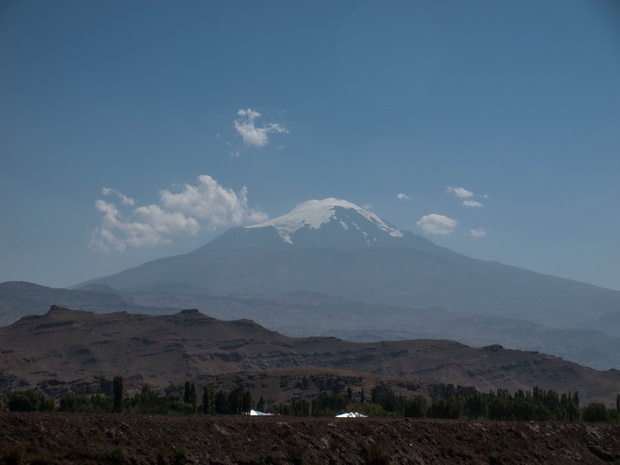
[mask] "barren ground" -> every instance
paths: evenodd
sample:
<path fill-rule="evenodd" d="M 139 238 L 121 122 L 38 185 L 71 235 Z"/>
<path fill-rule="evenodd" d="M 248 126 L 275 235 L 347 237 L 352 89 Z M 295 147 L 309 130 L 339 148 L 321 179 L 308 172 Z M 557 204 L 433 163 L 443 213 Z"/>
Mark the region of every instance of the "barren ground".
<path fill-rule="evenodd" d="M 173 416 L 113 414 L 14 413 L 1 413 L 0 418 L 0 463 L 13 464 L 262 464 L 384 464 L 585 464 L 620 463 L 620 425 L 579 423 L 454 421 L 398 419 L 353 419 L 227 416 Z"/>

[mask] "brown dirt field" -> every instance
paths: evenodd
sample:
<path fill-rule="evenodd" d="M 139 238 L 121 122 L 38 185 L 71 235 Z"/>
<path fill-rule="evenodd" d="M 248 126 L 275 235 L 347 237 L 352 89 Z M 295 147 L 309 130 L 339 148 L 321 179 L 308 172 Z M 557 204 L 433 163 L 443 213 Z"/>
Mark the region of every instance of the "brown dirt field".
<path fill-rule="evenodd" d="M 62 464 L 222 464 L 449 464 L 487 464 L 494 465 L 517 464 L 620 464 L 620 425 L 581 423 L 454 421 L 400 419 L 350 419 L 228 416 L 181 416 L 113 414 L 3 413 L 0 417 L 0 463 L 41 465 Z"/>

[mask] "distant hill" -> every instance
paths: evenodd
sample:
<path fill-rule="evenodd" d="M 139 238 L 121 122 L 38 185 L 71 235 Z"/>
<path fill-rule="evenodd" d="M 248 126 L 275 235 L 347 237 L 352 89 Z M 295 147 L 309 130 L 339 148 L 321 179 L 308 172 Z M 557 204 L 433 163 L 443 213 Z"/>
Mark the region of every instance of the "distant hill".
<path fill-rule="evenodd" d="M 26 315 L 44 314 L 48 311 L 51 305 L 55 305 L 97 312 L 117 312 L 124 311 L 136 313 L 171 313 L 178 310 L 178 307 L 168 308 L 144 308 L 138 305 L 133 305 L 111 288 L 103 285 L 86 286 L 81 289 L 66 289 L 52 288 L 22 281 L 9 281 L 0 283 L 0 326 L 4 326 L 14 322 Z"/>
<path fill-rule="evenodd" d="M 0 388 L 2 392 L 16 388 L 37 387 L 49 393 L 58 393 L 66 389 L 82 392 L 92 392 L 102 388 L 103 379 L 121 375 L 136 386 L 146 383 L 159 389 L 207 374 L 214 375 L 236 374 L 239 379 L 249 378 L 252 373 L 282 371 L 281 376 L 288 376 L 286 371 L 310 366 L 318 372 L 326 369 L 362 373 L 425 384 L 444 383 L 476 387 L 484 391 L 491 389 L 530 389 L 534 386 L 563 392 L 578 390 L 583 401 L 601 400 L 609 403 L 614 402 L 620 380 L 620 372 L 613 370 L 602 372 L 544 354 L 504 349 L 497 345 L 476 349 L 448 340 L 425 340 L 358 343 L 323 337 L 291 338 L 269 330 L 249 320 L 222 321 L 189 309 L 172 315 L 151 316 L 125 313 L 100 314 L 52 307 L 48 313 L 23 318 L 11 325 L 0 329 Z"/>
<path fill-rule="evenodd" d="M 268 328 L 290 336 L 332 336 L 356 342 L 421 339 L 449 339 L 477 347 L 495 344 L 501 344 L 508 348 L 543 352 L 598 369 L 605 369 L 620 366 L 620 338 L 612 337 L 599 331 L 555 329 L 516 319 L 452 312 L 437 307 L 424 309 L 364 303 L 308 292 L 300 292 L 277 295 L 256 295 L 214 296 L 195 294 L 157 293 L 131 293 L 115 291 L 102 285 L 90 285 L 88 290 L 55 289 L 24 282 L 0 282 L 0 325 L 7 325 L 26 315 L 46 313 L 51 305 L 83 309 L 101 313 L 109 313 L 122 311 L 155 315 L 175 313 L 185 308 L 195 308 L 216 318 L 225 320 L 249 318 Z"/>
<path fill-rule="evenodd" d="M 85 284 L 103 284 L 118 290 L 218 295 L 245 294 L 283 294 L 300 291 L 325 294 L 368 304 L 386 304 L 410 308 L 438 307 L 450 311 L 519 319 L 557 329 L 585 329 L 601 331 L 610 336 L 620 336 L 620 292 L 533 272 L 502 264 L 473 259 L 438 246 L 414 233 L 402 231 L 363 208 L 343 200 L 326 199 L 304 202 L 285 215 L 251 227 L 231 229 L 204 246 L 190 253 L 152 261 L 107 277 L 92 280 Z"/>

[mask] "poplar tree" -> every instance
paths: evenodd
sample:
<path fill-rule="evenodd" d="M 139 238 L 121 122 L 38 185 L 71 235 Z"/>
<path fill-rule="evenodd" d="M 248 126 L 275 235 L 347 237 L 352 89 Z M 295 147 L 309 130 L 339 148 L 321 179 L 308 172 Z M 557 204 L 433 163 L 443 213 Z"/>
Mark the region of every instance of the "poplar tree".
<path fill-rule="evenodd" d="M 215 394 L 213 388 L 208 385 L 204 388 L 202 400 L 202 405 L 203 413 L 208 414 L 215 414 Z"/>
<path fill-rule="evenodd" d="M 123 388 L 123 376 L 115 376 L 113 380 L 113 407 L 114 411 L 119 412 L 122 410 Z"/>
<path fill-rule="evenodd" d="M 195 411 L 197 404 L 197 394 L 195 384 L 188 381 L 185 383 L 183 401 L 184 403 L 192 405 Z"/>

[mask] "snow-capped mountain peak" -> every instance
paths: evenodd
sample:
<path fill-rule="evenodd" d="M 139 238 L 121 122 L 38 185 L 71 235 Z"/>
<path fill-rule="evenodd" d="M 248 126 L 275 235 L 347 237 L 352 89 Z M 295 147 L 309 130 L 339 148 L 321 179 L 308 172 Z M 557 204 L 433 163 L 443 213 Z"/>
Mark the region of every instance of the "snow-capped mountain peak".
<path fill-rule="evenodd" d="M 354 213 L 360 216 L 388 235 L 395 238 L 405 237 L 403 232 L 385 222 L 375 214 L 348 201 L 332 198 L 320 200 L 312 200 L 304 202 L 298 205 L 285 215 L 246 228 L 248 229 L 270 227 L 274 227 L 285 242 L 293 244 L 295 233 L 303 229 L 321 229 L 325 224 L 335 223 L 345 230 L 356 229 L 366 237 L 366 241 L 369 245 L 376 240 L 368 226 L 356 221 Z"/>
<path fill-rule="evenodd" d="M 301 203 L 282 216 L 254 225 L 232 228 L 195 251 L 198 255 L 215 249 L 262 250 L 277 248 L 350 249 L 367 248 L 400 247 L 424 250 L 436 250 L 440 248 L 430 241 L 416 234 L 398 229 L 375 214 L 351 202 L 333 198 L 328 198 L 321 200 L 311 200 Z"/>

